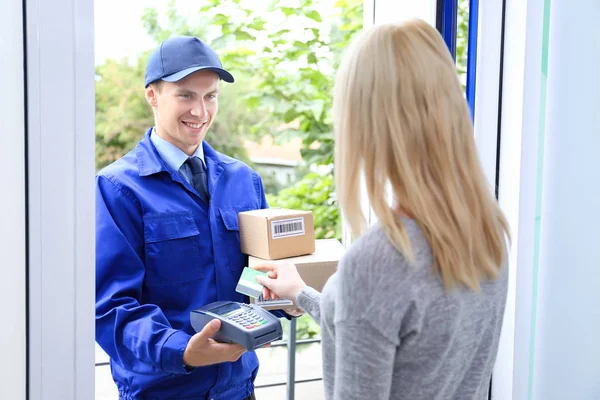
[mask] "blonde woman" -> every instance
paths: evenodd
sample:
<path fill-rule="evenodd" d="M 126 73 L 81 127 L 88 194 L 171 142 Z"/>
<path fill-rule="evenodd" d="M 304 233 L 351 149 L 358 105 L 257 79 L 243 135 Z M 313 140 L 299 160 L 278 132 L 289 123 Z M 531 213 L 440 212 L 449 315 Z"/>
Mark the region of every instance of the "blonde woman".
<path fill-rule="evenodd" d="M 423 21 L 414 21 L 400 25 L 393 24 L 378 26 L 361 35 L 349 49 L 337 74 L 334 104 L 336 139 L 336 175 L 338 196 L 343 214 L 356 238 L 341 261 L 337 273 L 330 278 L 321 294 L 305 285 L 293 265 L 280 262 L 256 267 L 269 273 L 270 278 L 258 279 L 267 288 L 266 295 L 291 299 L 321 325 L 325 392 L 327 399 L 487 399 L 491 373 L 496 357 L 506 297 L 508 273 L 506 246 L 509 235 L 507 223 L 486 181 L 478 159 L 469 112 L 451 57 L 443 40 L 435 29 Z M 361 174 L 365 179 L 370 205 L 379 219 L 374 226 L 366 230 L 358 184 Z M 388 193 L 394 198 L 390 205 Z"/>

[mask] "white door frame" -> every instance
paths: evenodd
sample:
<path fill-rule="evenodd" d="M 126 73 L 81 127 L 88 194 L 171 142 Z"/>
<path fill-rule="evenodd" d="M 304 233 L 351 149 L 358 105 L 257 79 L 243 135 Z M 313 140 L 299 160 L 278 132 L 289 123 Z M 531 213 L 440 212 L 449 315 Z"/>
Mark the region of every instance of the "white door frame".
<path fill-rule="evenodd" d="M 95 175 L 95 84 L 94 49 L 94 0 L 25 0 L 26 82 L 28 201 L 28 274 L 29 278 L 28 337 L 28 399 L 67 400 L 92 399 L 94 395 L 95 235 L 94 179 Z"/>
<path fill-rule="evenodd" d="M 24 89 L 25 85 L 23 47 L 23 8 L 21 2 L 10 1 L 3 5 L 0 15 L 0 53 L 2 57 L 0 64 L 0 76 L 4 77 L 3 88 L 0 92 L 0 119 L 2 126 L 0 133 L 0 148 L 2 152 L 0 159 L 0 182 L 3 191 L 0 197 L 0 266 L 2 273 L 0 281 L 0 304 L 4 305 L 2 317 L 4 327 L 0 330 L 0 353 L 2 357 L 0 368 L 0 399 L 24 399 L 26 395 L 27 366 L 26 361 L 27 332 L 26 283 L 26 243 L 25 130 Z"/>

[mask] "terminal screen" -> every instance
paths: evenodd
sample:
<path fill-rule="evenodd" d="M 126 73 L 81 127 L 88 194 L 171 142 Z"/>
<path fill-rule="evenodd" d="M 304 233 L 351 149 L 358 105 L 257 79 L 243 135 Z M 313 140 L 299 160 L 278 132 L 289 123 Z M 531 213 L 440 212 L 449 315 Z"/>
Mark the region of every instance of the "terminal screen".
<path fill-rule="evenodd" d="M 241 307 L 235 303 L 229 303 L 224 305 L 210 310 L 212 313 L 223 316 L 227 316 L 236 312 L 237 311 L 241 310 Z"/>

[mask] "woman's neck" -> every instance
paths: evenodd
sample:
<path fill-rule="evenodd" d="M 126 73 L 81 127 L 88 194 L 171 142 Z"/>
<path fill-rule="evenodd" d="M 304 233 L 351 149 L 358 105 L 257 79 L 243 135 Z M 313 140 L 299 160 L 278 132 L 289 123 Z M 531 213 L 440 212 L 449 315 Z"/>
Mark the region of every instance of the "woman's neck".
<path fill-rule="evenodd" d="M 414 219 L 414 218 L 410 212 L 409 212 L 401 206 L 400 205 L 398 201 L 394 200 L 392 207 L 393 212 L 397 214 L 398 216 L 405 217 L 410 219 Z"/>

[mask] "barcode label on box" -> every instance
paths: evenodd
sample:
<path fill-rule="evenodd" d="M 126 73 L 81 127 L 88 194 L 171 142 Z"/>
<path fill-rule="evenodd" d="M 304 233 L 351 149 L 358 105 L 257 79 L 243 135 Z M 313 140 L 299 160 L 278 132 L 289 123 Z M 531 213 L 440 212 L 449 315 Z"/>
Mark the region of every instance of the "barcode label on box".
<path fill-rule="evenodd" d="M 273 221 L 271 222 L 271 226 L 272 238 L 275 239 L 293 236 L 305 235 L 304 217 L 299 218 L 287 219 L 283 220 Z"/>

